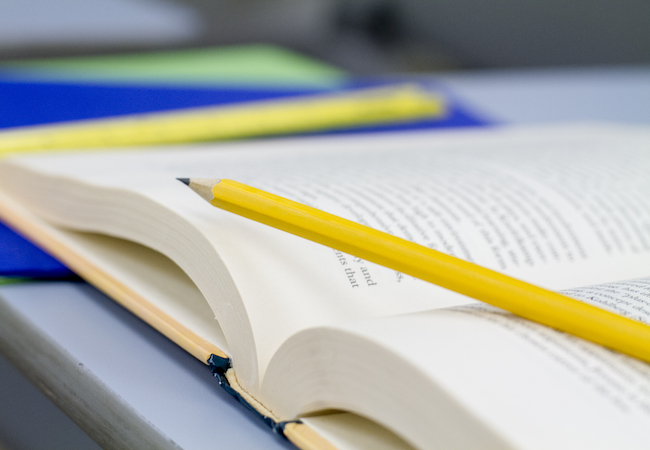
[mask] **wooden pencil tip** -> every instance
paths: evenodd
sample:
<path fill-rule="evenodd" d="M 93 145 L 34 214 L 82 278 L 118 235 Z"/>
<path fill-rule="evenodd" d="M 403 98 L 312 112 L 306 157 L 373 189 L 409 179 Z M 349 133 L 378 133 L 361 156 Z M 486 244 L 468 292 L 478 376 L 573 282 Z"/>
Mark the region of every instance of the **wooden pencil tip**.
<path fill-rule="evenodd" d="M 214 197 L 212 190 L 215 184 L 218 184 L 220 180 L 216 179 L 200 178 L 176 178 L 180 181 L 189 186 L 189 188 L 198 194 L 206 200 L 211 201 Z"/>

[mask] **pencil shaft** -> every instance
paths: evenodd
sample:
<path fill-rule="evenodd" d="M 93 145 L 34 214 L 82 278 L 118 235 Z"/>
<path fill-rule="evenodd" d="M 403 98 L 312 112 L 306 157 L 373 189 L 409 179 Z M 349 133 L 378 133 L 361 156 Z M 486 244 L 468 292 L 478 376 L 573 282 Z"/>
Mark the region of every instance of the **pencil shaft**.
<path fill-rule="evenodd" d="M 517 315 L 602 345 L 643 360 L 650 362 L 650 327 L 634 321 L 556 293 L 382 232 L 231 180 L 221 180 L 211 189 L 215 198 L 210 201 L 213 205 L 259 222 L 415 277 L 509 311 Z"/>

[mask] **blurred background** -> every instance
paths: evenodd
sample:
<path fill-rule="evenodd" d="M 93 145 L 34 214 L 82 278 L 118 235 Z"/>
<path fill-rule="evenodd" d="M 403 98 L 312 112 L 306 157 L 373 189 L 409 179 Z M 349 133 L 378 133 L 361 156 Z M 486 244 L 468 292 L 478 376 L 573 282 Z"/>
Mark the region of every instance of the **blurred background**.
<path fill-rule="evenodd" d="M 646 0 L 337 0 L 0 0 L 0 128 L 195 106 L 322 91 L 339 86 L 339 77 L 347 73 L 361 77 L 397 74 L 431 74 L 451 92 L 470 100 L 472 113 L 450 100 L 452 117 L 441 126 L 479 125 L 490 122 L 525 123 L 571 120 L 609 120 L 650 124 L 650 1 Z M 0 355 L 0 448 L 98 448 L 91 439 Z M 112 55 L 136 53 L 136 58 L 103 58 L 96 64 L 83 58 L 59 66 L 36 61 L 31 72 L 29 59 Z M 141 52 L 206 48 L 206 52 L 190 52 L 172 57 L 141 59 Z M 235 53 L 212 53 L 214 47 L 261 43 L 273 46 L 258 46 Z M 233 81 L 249 87 L 240 91 L 232 88 Z M 278 51 L 279 46 L 309 57 L 304 59 L 291 52 Z"/>
<path fill-rule="evenodd" d="M 489 2 L 470 0 L 0 0 L 0 60 L 36 57 L 82 55 L 260 42 L 276 44 L 301 52 L 359 74 L 446 70 L 453 69 L 580 65 L 636 64 L 650 62 L 650 3 L 646 0 L 493 0 Z"/>

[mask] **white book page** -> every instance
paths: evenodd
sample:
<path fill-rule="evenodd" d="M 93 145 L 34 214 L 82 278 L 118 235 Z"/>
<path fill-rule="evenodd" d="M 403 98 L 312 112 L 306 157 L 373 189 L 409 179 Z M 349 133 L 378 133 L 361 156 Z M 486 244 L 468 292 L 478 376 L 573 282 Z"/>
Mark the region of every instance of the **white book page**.
<path fill-rule="evenodd" d="M 650 278 L 641 278 L 639 279 L 625 280 L 617 282 L 579 288 L 567 289 L 562 291 L 564 294 L 601 308 L 631 319 L 650 325 Z"/>
<path fill-rule="evenodd" d="M 644 174 L 649 173 L 648 133 L 577 128 L 564 130 L 494 130 L 457 133 L 423 133 L 284 140 L 250 143 L 189 147 L 178 150 L 76 155 L 66 158 L 42 157 L 31 159 L 27 165 L 42 171 L 80 179 L 92 185 L 129 190 L 152 200 L 158 208 L 167 208 L 199 230 L 222 259 L 244 305 L 257 351 L 238 352 L 230 341 L 236 368 L 239 360 L 253 358 L 257 373 L 246 374 L 244 384 L 253 388 L 276 349 L 292 334 L 313 326 L 471 303 L 469 299 L 256 223 L 213 208 L 180 183 L 174 177 L 232 178 L 291 198 L 463 258 L 549 287 L 558 288 L 639 276 L 650 261 L 650 231 L 647 227 L 650 186 Z M 119 234 L 138 227 L 139 235 L 156 233 L 157 213 L 143 210 L 141 225 L 111 220 L 108 226 L 97 215 L 68 221 L 66 225 Z M 215 311 L 230 299 L 207 297 Z M 173 247 L 174 236 L 165 237 Z M 204 294 L 210 290 L 198 283 Z M 176 249 L 191 254 L 192 249 Z"/>
<path fill-rule="evenodd" d="M 415 450 L 408 443 L 378 424 L 360 416 L 347 413 L 334 413 L 302 418 L 301 422 L 306 424 L 333 445 L 336 449 L 345 450 L 371 449 L 376 450 Z"/>
<path fill-rule="evenodd" d="M 456 311 L 446 310 L 387 320 L 380 329 L 370 327 L 365 331 L 408 361 L 413 368 L 403 370 L 422 370 L 472 413 L 516 448 L 534 449 L 563 448 L 641 449 L 650 447 L 650 437 L 647 432 L 650 422 L 650 366 L 644 363 L 581 340 L 483 306 L 465 306 Z"/>
<path fill-rule="evenodd" d="M 228 354 L 229 350 L 225 336 L 218 323 L 213 318 L 209 306 L 195 285 L 181 269 L 168 258 L 152 249 L 127 240 L 114 238 L 101 234 L 79 232 L 54 227 L 28 211 L 5 193 L 0 190 L 0 216 L 10 224 L 30 237 L 81 276 L 93 282 L 97 287 L 142 317 L 148 313 L 159 314 L 145 307 L 147 303 L 168 317 L 157 317 L 167 324 L 171 322 L 174 329 L 181 334 L 185 333 L 183 327 L 197 336 L 186 336 L 203 351 L 200 360 L 206 360 L 205 352 L 213 351 L 212 346 Z M 197 357 L 195 345 L 191 351 Z M 27 230 L 20 227 L 29 224 Z"/>
<path fill-rule="evenodd" d="M 501 448 L 534 449 L 613 449 L 650 449 L 650 365 L 586 341 L 525 320 L 493 307 L 477 304 L 361 322 L 337 328 L 343 338 L 331 330 L 309 330 L 289 340 L 270 365 L 263 389 L 281 412 L 288 415 L 335 407 L 362 413 L 381 421 L 398 433 L 406 431 L 404 437 L 420 448 L 435 448 L 442 439 L 441 430 L 434 431 L 439 421 L 448 421 L 442 431 L 458 438 L 472 434 L 480 423 L 502 440 Z M 605 300 L 629 307 L 644 305 L 650 296 L 650 278 L 579 289 L 599 301 Z M 456 404 L 475 420 L 475 424 L 453 419 Z M 485 448 L 485 437 L 468 443 L 463 448 Z M 444 402 L 434 394 L 441 390 L 452 400 Z M 293 385 L 291 396 L 284 390 Z"/>

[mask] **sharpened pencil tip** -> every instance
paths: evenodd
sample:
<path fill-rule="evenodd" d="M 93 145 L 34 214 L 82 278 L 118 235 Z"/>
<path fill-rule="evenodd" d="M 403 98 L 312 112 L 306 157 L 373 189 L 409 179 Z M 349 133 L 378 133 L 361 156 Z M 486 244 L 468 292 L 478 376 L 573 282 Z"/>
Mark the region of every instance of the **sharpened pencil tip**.
<path fill-rule="evenodd" d="M 177 178 L 177 180 L 178 180 L 189 186 L 190 182 L 190 179 L 188 178 Z"/>

